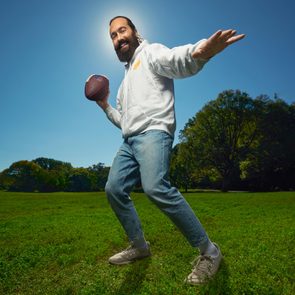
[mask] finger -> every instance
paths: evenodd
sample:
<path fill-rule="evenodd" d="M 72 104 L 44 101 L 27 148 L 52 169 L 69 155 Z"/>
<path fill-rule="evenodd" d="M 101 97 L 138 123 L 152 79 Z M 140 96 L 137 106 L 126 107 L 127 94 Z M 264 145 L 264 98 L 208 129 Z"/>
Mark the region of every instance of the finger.
<path fill-rule="evenodd" d="M 227 30 L 223 31 L 222 35 L 219 37 L 224 41 L 225 41 L 231 37 L 236 34 L 236 31 L 231 29 L 229 30 Z"/>
<path fill-rule="evenodd" d="M 245 34 L 241 34 L 230 38 L 225 42 L 229 45 L 242 39 L 245 37 Z"/>
<path fill-rule="evenodd" d="M 223 31 L 219 30 L 216 32 L 208 38 L 208 41 L 215 41 L 219 38 L 222 33 L 222 32 Z"/>

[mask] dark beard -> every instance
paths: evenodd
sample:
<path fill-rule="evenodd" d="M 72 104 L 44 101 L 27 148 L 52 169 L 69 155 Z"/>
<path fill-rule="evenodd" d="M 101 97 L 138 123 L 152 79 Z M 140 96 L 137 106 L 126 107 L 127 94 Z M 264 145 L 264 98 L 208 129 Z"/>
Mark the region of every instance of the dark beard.
<path fill-rule="evenodd" d="M 139 45 L 139 43 L 136 37 L 135 36 L 130 40 L 128 40 L 122 41 L 122 43 L 127 41 L 129 46 L 128 51 L 124 52 L 123 52 L 119 49 L 115 49 L 116 53 L 118 57 L 121 62 L 129 62 L 131 59 L 136 49 Z"/>

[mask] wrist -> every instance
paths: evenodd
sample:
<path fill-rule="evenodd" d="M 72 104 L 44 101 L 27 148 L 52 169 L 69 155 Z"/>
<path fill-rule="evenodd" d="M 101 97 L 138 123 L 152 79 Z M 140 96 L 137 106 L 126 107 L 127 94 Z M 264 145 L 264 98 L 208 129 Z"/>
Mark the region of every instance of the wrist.
<path fill-rule="evenodd" d="M 96 101 L 97 105 L 104 111 L 109 107 L 109 103 L 106 101 Z"/>

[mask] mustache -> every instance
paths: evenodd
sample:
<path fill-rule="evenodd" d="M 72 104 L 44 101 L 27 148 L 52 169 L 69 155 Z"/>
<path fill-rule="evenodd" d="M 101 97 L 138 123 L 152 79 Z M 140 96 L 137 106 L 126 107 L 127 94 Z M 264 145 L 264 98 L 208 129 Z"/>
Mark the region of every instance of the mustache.
<path fill-rule="evenodd" d="M 129 44 L 129 41 L 127 40 L 121 40 L 118 44 L 115 49 L 117 51 L 121 49 L 119 48 L 121 48 L 123 44 Z"/>

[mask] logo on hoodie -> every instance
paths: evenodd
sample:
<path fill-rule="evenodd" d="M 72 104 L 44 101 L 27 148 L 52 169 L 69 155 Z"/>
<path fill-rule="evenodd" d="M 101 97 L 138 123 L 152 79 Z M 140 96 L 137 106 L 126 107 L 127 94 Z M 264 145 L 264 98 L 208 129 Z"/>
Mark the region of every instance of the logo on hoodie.
<path fill-rule="evenodd" d="M 135 61 L 133 66 L 133 70 L 137 70 L 141 63 L 140 59 L 139 59 Z"/>

